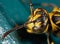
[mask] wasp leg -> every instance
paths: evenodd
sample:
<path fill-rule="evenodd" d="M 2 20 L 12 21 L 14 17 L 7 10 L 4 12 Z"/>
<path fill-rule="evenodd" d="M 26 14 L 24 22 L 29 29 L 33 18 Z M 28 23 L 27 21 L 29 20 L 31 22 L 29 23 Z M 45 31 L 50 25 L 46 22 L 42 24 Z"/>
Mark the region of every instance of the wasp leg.
<path fill-rule="evenodd" d="M 50 44 L 49 38 L 49 34 L 47 33 L 46 32 L 47 38 L 47 44 Z"/>
<path fill-rule="evenodd" d="M 55 37 L 59 37 L 60 39 L 60 30 L 58 30 L 54 32 L 53 33 Z"/>
<path fill-rule="evenodd" d="M 45 34 L 47 35 L 47 44 L 54 44 L 54 43 L 51 39 L 49 33 Z"/>

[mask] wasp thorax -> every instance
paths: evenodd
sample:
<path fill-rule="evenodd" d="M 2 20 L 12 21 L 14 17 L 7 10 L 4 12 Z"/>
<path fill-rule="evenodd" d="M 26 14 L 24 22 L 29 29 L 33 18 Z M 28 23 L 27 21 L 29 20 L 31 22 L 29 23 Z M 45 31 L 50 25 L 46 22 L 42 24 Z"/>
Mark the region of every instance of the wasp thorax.
<path fill-rule="evenodd" d="M 50 16 L 50 20 L 52 28 L 53 31 L 60 30 L 60 12 L 58 11 L 53 11 L 52 13 L 51 11 L 49 18 Z"/>
<path fill-rule="evenodd" d="M 34 17 L 32 14 L 33 17 L 30 18 L 29 21 L 32 21 L 28 23 L 27 26 L 28 30 L 27 28 L 27 32 L 31 33 L 35 33 L 39 34 L 42 33 L 47 32 L 48 28 L 48 19 L 46 10 L 45 10 L 41 8 L 37 8 L 34 12 Z"/>

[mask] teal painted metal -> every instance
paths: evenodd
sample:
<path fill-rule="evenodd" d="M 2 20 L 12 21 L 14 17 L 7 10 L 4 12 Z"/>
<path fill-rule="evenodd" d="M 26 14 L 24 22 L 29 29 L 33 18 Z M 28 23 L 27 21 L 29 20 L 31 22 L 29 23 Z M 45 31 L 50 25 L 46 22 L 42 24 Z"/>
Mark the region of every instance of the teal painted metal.
<path fill-rule="evenodd" d="M 2 5 L 2 7 L 0 6 L 0 11 L 2 11 L 3 16 L 7 19 L 6 22 L 8 22 L 9 23 L 7 27 L 13 28 L 12 27 L 10 27 L 10 24 L 14 26 L 15 24 L 22 24 L 27 21 L 26 21 L 29 15 L 30 15 L 29 6 L 28 4 L 25 4 L 25 5 L 21 2 L 21 0 L 0 0 L 0 5 Z M 33 3 L 53 3 L 56 4 L 57 6 L 60 7 L 60 0 L 57 1 L 57 0 L 32 0 Z M 60 38 L 55 37 L 51 34 L 51 37 L 54 41 L 57 44 L 57 43 L 60 44 L 59 40 L 60 41 Z M 49 11 L 50 9 L 45 8 Z M 42 7 L 42 6 L 38 6 L 38 7 Z M 3 23 L 3 26 L 5 23 Z M 0 16 L 1 19 L 1 16 Z M 37 6 L 36 7 L 37 7 Z M 43 7 L 44 8 L 44 7 Z M 30 43 L 30 42 L 29 42 Z"/>

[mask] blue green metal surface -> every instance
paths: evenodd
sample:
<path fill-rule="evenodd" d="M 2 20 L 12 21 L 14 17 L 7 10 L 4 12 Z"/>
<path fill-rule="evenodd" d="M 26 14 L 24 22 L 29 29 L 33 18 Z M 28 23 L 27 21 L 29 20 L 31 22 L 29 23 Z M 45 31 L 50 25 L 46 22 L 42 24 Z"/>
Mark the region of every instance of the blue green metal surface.
<path fill-rule="evenodd" d="M 27 19 L 30 14 L 29 5 L 27 4 L 22 3 L 21 0 L 0 0 L 0 30 L 3 30 L 0 32 L 0 36 L 3 36 L 2 35 L 3 33 L 12 28 L 14 28 L 12 27 L 16 24 L 20 24 L 18 25 L 22 24 L 27 21 Z M 18 33 L 14 32 L 10 34 L 6 37 L 5 42 L 8 42 L 6 43 L 3 42 L 5 41 L 1 42 L 3 40 L 0 40 L 0 43 L 3 44 L 9 44 L 9 42 L 10 40 L 10 44 L 32 44 L 31 41 L 26 40 L 28 41 L 23 41 L 23 42 L 19 39 L 17 38 L 17 34 Z M 32 0 L 33 3 L 53 3 L 57 5 L 59 8 L 60 6 L 60 0 Z M 51 36 L 51 37 L 55 43 L 56 44 L 60 44 L 60 38 L 54 37 L 52 33 Z M 44 8 L 45 7 L 39 6 L 34 6 L 36 7 L 40 7 Z M 47 8 L 46 7 L 47 11 L 51 11 L 49 10 L 51 9 Z M 25 1 L 26 0 L 24 0 L 24 1 Z M 13 35 L 14 35 L 14 36 L 13 37 Z M 1 38 L 1 37 L 0 37 L 0 38 Z"/>

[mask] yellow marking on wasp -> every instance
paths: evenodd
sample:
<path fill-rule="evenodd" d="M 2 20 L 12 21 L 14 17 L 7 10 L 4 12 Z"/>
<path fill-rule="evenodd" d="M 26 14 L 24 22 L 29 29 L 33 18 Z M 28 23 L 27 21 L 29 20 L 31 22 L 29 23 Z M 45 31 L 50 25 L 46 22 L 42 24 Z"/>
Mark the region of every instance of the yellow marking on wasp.
<path fill-rule="evenodd" d="M 48 21 L 48 17 L 45 21 L 46 23 Z"/>
<path fill-rule="evenodd" d="M 53 10 L 54 11 L 58 11 L 59 9 L 56 5 Z"/>
<path fill-rule="evenodd" d="M 48 24 L 44 32 L 44 33 L 48 31 L 49 24 Z M 44 21 L 47 23 L 48 19 L 48 18 Z"/>
<path fill-rule="evenodd" d="M 60 14 L 56 14 L 53 16 L 58 16 L 59 18 Z"/>
<path fill-rule="evenodd" d="M 37 27 L 41 25 L 42 22 L 37 22 L 36 21 L 35 26 L 37 26 Z"/>
<path fill-rule="evenodd" d="M 34 23 L 30 23 L 28 24 L 27 25 L 28 29 L 27 30 L 28 33 L 32 33 L 32 28 L 34 27 Z"/>
<path fill-rule="evenodd" d="M 36 27 L 40 26 L 41 22 L 36 22 L 35 24 L 31 23 L 27 25 L 28 29 L 27 28 L 27 32 L 32 33 L 33 32 L 32 29 L 34 26 L 38 26 Z"/>
<path fill-rule="evenodd" d="M 30 15 L 29 17 L 29 21 L 27 22 L 31 22 L 33 17 L 33 15 Z"/>
<path fill-rule="evenodd" d="M 54 31 L 58 29 L 55 29 L 58 27 L 53 23 L 52 19 L 51 21 L 52 30 Z"/>
<path fill-rule="evenodd" d="M 51 42 L 51 44 L 54 44 L 54 42 Z"/>
<path fill-rule="evenodd" d="M 42 16 L 39 14 L 37 15 L 36 15 L 32 18 L 32 22 L 33 21 L 39 18 L 40 17 Z"/>
<path fill-rule="evenodd" d="M 60 27 L 55 24 L 52 20 L 52 16 L 55 14 L 53 12 L 49 14 L 49 16 L 52 28 L 52 31 L 56 31 L 58 27 L 60 30 Z"/>
<path fill-rule="evenodd" d="M 59 24 L 60 22 L 60 21 L 57 21 L 56 24 Z"/>
<path fill-rule="evenodd" d="M 48 14 L 48 12 L 47 11 L 43 9 L 45 12 L 47 16 Z"/>
<path fill-rule="evenodd" d="M 57 26 L 53 23 L 52 19 L 53 13 L 50 13 L 49 16 L 52 28 L 53 31 L 58 30 L 56 28 Z"/>
<path fill-rule="evenodd" d="M 48 21 L 48 17 L 45 21 L 45 25 Z"/>
<path fill-rule="evenodd" d="M 28 26 L 27 27 L 30 29 L 32 29 L 33 26 L 34 28 L 34 23 L 30 23 L 26 25 Z"/>
<path fill-rule="evenodd" d="M 32 30 L 27 29 L 28 34 L 29 33 L 32 33 Z"/>
<path fill-rule="evenodd" d="M 39 8 L 35 9 L 34 14 L 35 15 L 37 11 L 41 11 L 41 9 L 37 9 Z"/>
<path fill-rule="evenodd" d="M 32 33 L 34 31 L 27 29 L 27 31 L 28 33 Z"/>
<path fill-rule="evenodd" d="M 29 22 L 32 21 L 36 20 L 38 18 L 42 16 L 39 14 L 36 15 L 32 16 L 31 14 L 29 21 Z"/>
<path fill-rule="evenodd" d="M 49 24 L 48 24 L 44 32 L 44 33 L 48 31 Z"/>

